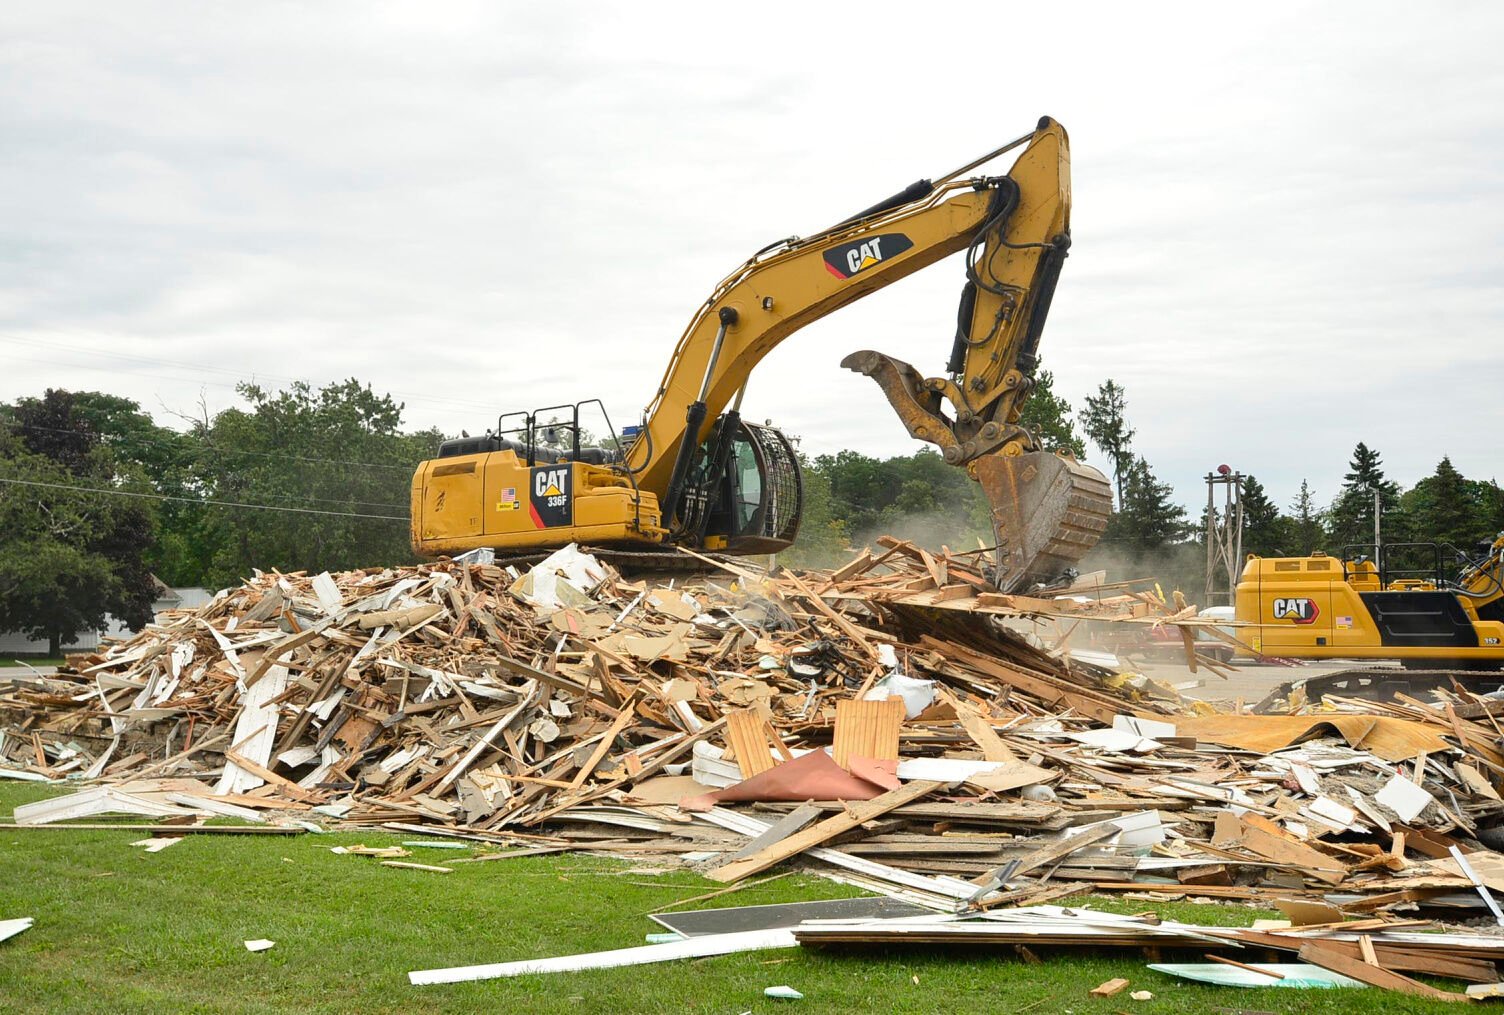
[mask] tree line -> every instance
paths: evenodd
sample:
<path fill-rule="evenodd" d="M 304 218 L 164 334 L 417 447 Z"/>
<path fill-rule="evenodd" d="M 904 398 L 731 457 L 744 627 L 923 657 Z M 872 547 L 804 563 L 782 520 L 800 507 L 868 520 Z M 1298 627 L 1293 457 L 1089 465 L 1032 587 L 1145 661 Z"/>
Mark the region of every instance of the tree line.
<path fill-rule="evenodd" d="M 52 650 L 113 616 L 137 627 L 148 620 L 160 585 L 225 587 L 256 570 L 333 570 L 411 562 L 407 521 L 411 475 L 416 463 L 435 454 L 444 435 L 436 430 L 406 431 L 400 403 L 353 379 L 316 388 L 299 382 L 277 391 L 248 383 L 239 385 L 240 405 L 162 426 L 130 399 L 102 393 L 53 390 L 0 407 L 0 629 L 48 640 Z M 1275 505 L 1255 475 L 1243 479 L 1244 550 L 1262 555 L 1295 555 L 1371 542 L 1375 492 L 1379 501 L 1386 543 L 1432 539 L 1466 549 L 1504 529 L 1504 496 L 1495 480 L 1463 477 L 1444 456 L 1433 473 L 1406 490 L 1386 476 L 1379 453 L 1360 442 L 1335 497 L 1323 506 L 1307 481 L 1289 506 Z M 931 450 L 881 459 L 849 451 L 805 457 L 805 517 L 798 541 L 781 559 L 790 565 L 835 565 L 882 534 L 960 550 L 989 546 L 993 536 L 980 486 Z M 1083 569 L 1107 568 L 1115 578 L 1158 577 L 1164 586 L 1199 593 L 1205 582 L 1201 513 L 1178 503 L 1136 445 L 1125 389 L 1109 378 L 1077 409 L 1054 392 L 1051 372 L 1042 369 L 1021 420 L 1048 446 L 1084 458 L 1090 442 L 1112 479 L 1117 509 L 1099 546 L 1082 564 Z"/>
<path fill-rule="evenodd" d="M 182 420 L 183 430 L 160 425 L 134 401 L 102 393 L 53 390 L 0 407 L 0 629 L 48 641 L 51 656 L 82 632 L 103 628 L 107 614 L 137 628 L 149 620 L 160 585 L 225 587 L 256 570 L 335 570 L 411 561 L 406 515 L 414 463 L 434 454 L 443 436 L 436 431 L 403 432 L 401 405 L 352 379 L 316 389 L 300 382 L 275 392 L 251 383 L 238 385 L 243 405 Z"/>

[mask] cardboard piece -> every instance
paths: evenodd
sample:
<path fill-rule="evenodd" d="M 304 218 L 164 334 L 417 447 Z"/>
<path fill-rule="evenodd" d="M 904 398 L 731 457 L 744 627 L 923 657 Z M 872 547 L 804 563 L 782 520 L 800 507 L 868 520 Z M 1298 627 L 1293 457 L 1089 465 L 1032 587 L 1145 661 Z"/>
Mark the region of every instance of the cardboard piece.
<path fill-rule="evenodd" d="M 1366 750 L 1387 761 L 1412 760 L 1419 751 L 1442 752 L 1449 750 L 1449 745 L 1430 727 L 1422 723 L 1392 717 L 1349 714 L 1310 716 L 1219 715 L 1178 718 L 1175 726 L 1181 735 L 1195 736 L 1199 741 L 1241 748 L 1265 755 L 1311 738 L 1340 735 L 1352 748 Z"/>
<path fill-rule="evenodd" d="M 1310 900 L 1296 899 L 1275 899 L 1272 904 L 1288 918 L 1289 925 L 1297 927 L 1310 925 L 1339 923 L 1344 920 L 1344 915 L 1338 907 L 1325 903 Z"/>

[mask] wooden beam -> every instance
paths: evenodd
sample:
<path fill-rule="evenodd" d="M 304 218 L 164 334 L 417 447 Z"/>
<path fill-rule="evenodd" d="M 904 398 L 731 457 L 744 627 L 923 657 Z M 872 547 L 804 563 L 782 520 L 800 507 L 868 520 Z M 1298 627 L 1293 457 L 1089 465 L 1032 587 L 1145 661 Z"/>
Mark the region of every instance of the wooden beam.
<path fill-rule="evenodd" d="M 1308 941 L 1300 947 L 1298 955 L 1301 960 L 1382 989 L 1387 989 L 1431 1000 L 1469 1003 L 1470 999 L 1466 995 L 1441 990 L 1389 970 L 1368 963 L 1314 941 Z"/>
<path fill-rule="evenodd" d="M 873 799 L 850 804 L 845 810 L 804 831 L 772 844 L 748 857 L 707 873 L 709 879 L 724 883 L 733 882 L 760 872 L 783 860 L 809 849 L 823 844 L 838 835 L 856 828 L 865 822 L 881 816 L 907 803 L 924 797 L 940 787 L 942 783 L 924 780 L 917 780 Z"/>

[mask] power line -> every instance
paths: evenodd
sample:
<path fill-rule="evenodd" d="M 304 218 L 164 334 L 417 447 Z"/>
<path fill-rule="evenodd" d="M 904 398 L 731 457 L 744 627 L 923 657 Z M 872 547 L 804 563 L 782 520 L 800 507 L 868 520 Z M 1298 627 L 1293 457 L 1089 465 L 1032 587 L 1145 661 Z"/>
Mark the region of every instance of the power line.
<path fill-rule="evenodd" d="M 197 446 L 197 450 L 214 451 L 223 454 L 235 454 L 289 460 L 317 464 L 337 464 L 406 471 L 412 470 L 416 466 L 362 462 L 350 460 L 340 460 L 235 449 L 203 443 Z M 12 426 L 19 428 L 38 430 L 64 434 L 76 434 L 80 431 L 63 428 L 46 427 L 41 425 L 12 422 Z M 127 440 L 170 448 L 174 446 L 170 442 L 141 437 L 127 436 Z M 120 435 L 109 435 L 95 432 L 94 436 L 119 438 Z"/>
<path fill-rule="evenodd" d="M 317 509 L 205 499 L 103 488 L 85 487 L 80 485 L 0 478 L 0 484 L 56 489 L 84 493 L 91 493 L 163 501 L 171 501 L 213 506 L 218 506 L 326 516 L 386 520 L 408 522 L 408 517 L 349 512 L 337 512 Z"/>

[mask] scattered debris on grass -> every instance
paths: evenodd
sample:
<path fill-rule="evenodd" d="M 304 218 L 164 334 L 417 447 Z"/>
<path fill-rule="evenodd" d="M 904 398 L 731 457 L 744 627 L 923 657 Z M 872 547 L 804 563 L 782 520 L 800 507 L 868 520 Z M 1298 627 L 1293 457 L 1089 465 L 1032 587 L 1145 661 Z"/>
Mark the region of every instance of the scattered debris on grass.
<path fill-rule="evenodd" d="M 0 943 L 31 928 L 34 923 L 34 918 L 20 918 L 16 919 L 0 920 Z"/>
<path fill-rule="evenodd" d="M 385 867 L 423 871 L 442 874 L 454 873 L 452 868 L 393 860 L 381 860 L 380 865 Z"/>
<path fill-rule="evenodd" d="M 1446 955 L 1415 941 L 1414 911 L 1474 918 L 1504 889 L 1504 858 L 1484 844 L 1504 841 L 1502 702 L 1455 685 L 1428 703 L 1404 694 L 1385 704 L 1330 696 L 1287 715 L 1218 712 L 1136 674 L 1112 672 L 1072 650 L 1071 634 L 1081 622 L 1179 627 L 1193 667 L 1222 668 L 1195 652 L 1194 630 L 1220 636 L 1181 602 L 1101 582 L 1031 597 L 991 592 L 981 554 L 934 554 L 889 538 L 834 572 L 764 572 L 740 562 L 707 576 L 630 580 L 574 549 L 527 571 L 460 561 L 332 574 L 260 574 L 196 610 L 172 612 L 134 638 L 70 660 L 60 672 L 0 686 L 0 767 L 28 778 L 85 780 L 78 793 L 16 808 L 14 828 L 122 827 L 174 842 L 184 834 L 298 834 L 327 827 L 375 827 L 427 837 L 384 848 L 336 847 L 402 868 L 449 874 L 454 868 L 399 861 L 412 848 L 508 848 L 467 862 L 576 850 L 694 868 L 729 886 L 793 861 L 912 909 L 906 915 L 804 920 L 605 953 L 630 962 L 708 954 L 716 941 L 1005 941 L 1014 945 L 1104 943 L 1201 948 L 1236 942 L 1259 953 L 1209 964 L 1275 982 L 1282 954 L 1358 980 L 1415 992 L 1402 972 L 1495 983 L 1497 950 L 1476 934 Z M 1225 933 L 1070 913 L 1043 919 L 1049 901 L 1089 891 L 1146 897 L 1237 900 L 1282 908 L 1291 926 Z M 596 955 L 476 967 L 487 971 L 595 968 Z M 69 825 L 109 813 L 149 818 L 151 825 Z M 1022 630 L 1035 621 L 1056 625 L 1051 636 Z M 1034 914 L 1028 929 L 1009 914 Z"/>
<path fill-rule="evenodd" d="M 182 837 L 163 837 L 155 836 L 129 843 L 133 847 L 141 847 L 145 853 L 157 853 L 182 841 Z"/>

